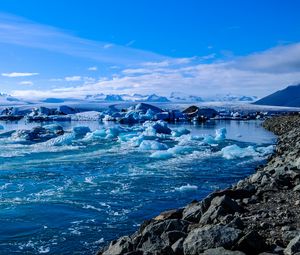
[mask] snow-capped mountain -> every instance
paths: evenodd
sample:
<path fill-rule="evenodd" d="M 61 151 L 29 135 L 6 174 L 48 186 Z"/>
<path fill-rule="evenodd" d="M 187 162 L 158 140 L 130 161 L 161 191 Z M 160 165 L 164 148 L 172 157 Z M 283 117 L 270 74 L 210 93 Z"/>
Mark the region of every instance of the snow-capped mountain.
<path fill-rule="evenodd" d="M 172 92 L 169 98 L 173 102 L 201 102 L 205 101 L 199 96 L 195 95 L 190 95 L 180 92 Z"/>
<path fill-rule="evenodd" d="M 226 94 L 228 95 L 216 95 L 211 97 L 205 98 L 205 101 L 222 102 L 253 102 L 257 100 L 258 98 L 256 96 L 252 96 L 238 95 Z"/>
<path fill-rule="evenodd" d="M 148 102 L 168 102 L 170 101 L 167 97 L 159 96 L 155 94 L 151 94 L 153 95 L 149 95 L 146 100 Z"/>
<path fill-rule="evenodd" d="M 4 93 L 0 93 L 0 106 L 11 106 L 24 104 L 28 104 L 28 102 L 20 100 L 20 99 L 14 97 Z"/>
<path fill-rule="evenodd" d="M 113 101 L 115 102 L 120 101 L 139 102 L 169 102 L 168 98 L 154 94 L 148 95 L 135 94 L 131 95 L 125 94 L 117 95 L 119 94 L 112 94 L 106 95 L 102 93 L 94 95 L 88 95 L 84 98 L 87 100 L 94 101 L 107 101 L 111 102 Z"/>

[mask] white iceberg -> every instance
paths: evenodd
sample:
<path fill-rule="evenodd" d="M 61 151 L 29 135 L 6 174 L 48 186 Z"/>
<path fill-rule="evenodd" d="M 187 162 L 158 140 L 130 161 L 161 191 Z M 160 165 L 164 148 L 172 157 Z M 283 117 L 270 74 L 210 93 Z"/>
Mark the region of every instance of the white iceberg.
<path fill-rule="evenodd" d="M 139 149 L 144 150 L 167 150 L 168 148 L 168 146 L 166 144 L 162 143 L 152 140 L 145 140 L 143 141 L 142 141 L 139 147 Z"/>

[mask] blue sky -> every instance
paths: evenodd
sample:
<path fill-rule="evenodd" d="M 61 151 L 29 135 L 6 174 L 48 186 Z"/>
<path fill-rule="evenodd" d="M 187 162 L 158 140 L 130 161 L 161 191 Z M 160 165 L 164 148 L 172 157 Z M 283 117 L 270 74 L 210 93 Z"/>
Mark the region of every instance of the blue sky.
<path fill-rule="evenodd" d="M 83 1 L 51 0 L 0 0 L 0 90 L 20 97 L 45 97 L 49 96 L 66 97 L 78 97 L 93 93 L 156 93 L 168 96 L 172 91 L 182 91 L 201 96 L 229 93 L 262 96 L 281 88 L 289 84 L 300 82 L 300 20 L 299 16 L 300 2 L 296 0 L 283 1 L 275 0 L 248 1 L 220 0 L 201 1 L 195 0 L 163 0 L 113 0 L 107 1 L 87 0 Z"/>

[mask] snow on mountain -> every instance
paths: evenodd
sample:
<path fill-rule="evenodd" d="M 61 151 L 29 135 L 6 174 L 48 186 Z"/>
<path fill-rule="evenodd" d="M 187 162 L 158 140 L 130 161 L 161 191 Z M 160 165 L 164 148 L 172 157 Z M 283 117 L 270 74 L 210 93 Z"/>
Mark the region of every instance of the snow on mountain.
<path fill-rule="evenodd" d="M 205 101 L 220 102 L 253 102 L 257 100 L 258 98 L 256 96 L 252 96 L 238 95 L 226 94 L 228 95 L 217 95 L 213 97 L 205 98 Z"/>
<path fill-rule="evenodd" d="M 115 101 L 120 101 L 139 102 L 169 102 L 168 98 L 154 94 L 149 95 L 133 94 L 134 95 L 123 94 L 117 95 L 119 94 L 112 94 L 106 95 L 102 93 L 94 95 L 88 95 L 84 98 L 87 100 L 92 101 L 107 101 L 111 102 Z"/>
<path fill-rule="evenodd" d="M 28 102 L 23 101 L 4 93 L 0 93 L 0 106 L 11 106 L 24 104 L 28 104 Z"/>
<path fill-rule="evenodd" d="M 170 98 L 171 101 L 176 102 L 203 102 L 204 100 L 199 96 L 194 95 L 190 95 L 180 92 L 172 92 L 169 98 Z"/>
<path fill-rule="evenodd" d="M 148 102 L 169 102 L 170 100 L 169 101 L 167 97 L 159 96 L 155 94 L 151 94 L 153 95 L 149 95 L 146 100 Z"/>

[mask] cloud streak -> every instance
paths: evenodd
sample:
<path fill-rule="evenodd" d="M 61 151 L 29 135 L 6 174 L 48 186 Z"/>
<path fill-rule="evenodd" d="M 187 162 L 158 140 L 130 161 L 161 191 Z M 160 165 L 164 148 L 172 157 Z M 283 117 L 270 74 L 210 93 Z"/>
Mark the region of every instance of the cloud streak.
<path fill-rule="evenodd" d="M 116 45 L 111 43 L 88 40 L 73 35 L 69 32 L 63 31 L 53 27 L 35 23 L 25 19 L 11 15 L 0 13 L 0 43 L 10 44 L 45 50 L 88 59 L 95 60 L 101 62 L 119 65 L 137 64 L 146 61 L 159 61 L 168 57 L 165 57 L 151 52 L 135 49 L 125 46 Z"/>
<path fill-rule="evenodd" d="M 13 72 L 9 73 L 2 73 L 1 75 L 4 77 L 14 78 L 17 77 L 26 77 L 39 75 L 39 73 L 22 72 L 21 72 Z"/>

